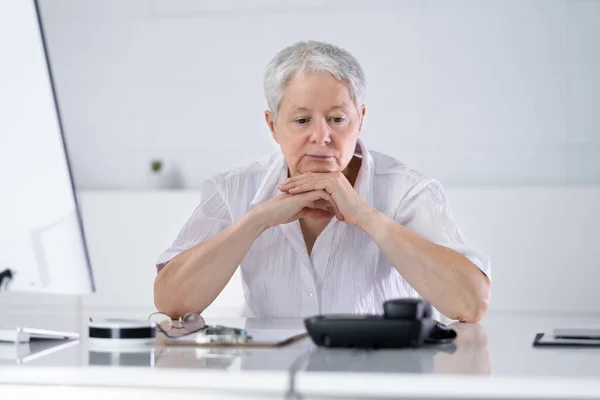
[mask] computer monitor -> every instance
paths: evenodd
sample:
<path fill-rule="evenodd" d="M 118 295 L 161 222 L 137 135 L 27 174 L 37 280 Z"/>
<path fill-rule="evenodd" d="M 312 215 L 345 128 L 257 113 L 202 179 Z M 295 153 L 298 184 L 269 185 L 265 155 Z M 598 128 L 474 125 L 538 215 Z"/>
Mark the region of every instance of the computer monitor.
<path fill-rule="evenodd" d="M 1 0 L 0 5 L 0 272 L 7 276 L 12 272 L 12 281 L 5 280 L 0 290 L 0 302 L 4 290 L 26 292 L 68 294 L 86 294 L 94 291 L 94 283 L 83 229 L 62 129 L 61 121 L 39 7 L 35 0 Z"/>

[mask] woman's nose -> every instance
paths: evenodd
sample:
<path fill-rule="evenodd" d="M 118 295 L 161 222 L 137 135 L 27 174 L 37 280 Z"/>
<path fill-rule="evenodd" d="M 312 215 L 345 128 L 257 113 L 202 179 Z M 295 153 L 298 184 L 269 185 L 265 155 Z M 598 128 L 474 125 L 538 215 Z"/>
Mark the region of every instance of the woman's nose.
<path fill-rule="evenodd" d="M 311 142 L 318 145 L 325 145 L 331 142 L 331 134 L 329 125 L 325 121 L 314 125 L 313 130 L 311 134 Z"/>

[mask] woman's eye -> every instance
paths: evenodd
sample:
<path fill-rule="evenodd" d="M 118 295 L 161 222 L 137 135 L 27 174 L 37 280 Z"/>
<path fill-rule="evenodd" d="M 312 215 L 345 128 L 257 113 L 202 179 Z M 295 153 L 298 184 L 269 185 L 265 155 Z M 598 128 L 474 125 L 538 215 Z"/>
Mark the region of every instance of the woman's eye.
<path fill-rule="evenodd" d="M 342 123 L 346 120 L 342 117 L 335 117 L 331 119 L 334 123 Z"/>
<path fill-rule="evenodd" d="M 298 118 L 300 119 L 296 119 L 295 122 L 301 125 L 303 125 L 307 123 L 308 123 L 308 119 L 306 118 Z"/>

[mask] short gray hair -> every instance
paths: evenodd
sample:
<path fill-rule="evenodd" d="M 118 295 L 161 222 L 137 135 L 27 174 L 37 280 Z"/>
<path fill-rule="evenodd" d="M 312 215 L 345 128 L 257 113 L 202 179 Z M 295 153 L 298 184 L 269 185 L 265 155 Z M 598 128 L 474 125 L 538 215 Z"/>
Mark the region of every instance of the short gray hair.
<path fill-rule="evenodd" d="M 328 72 L 337 79 L 345 83 L 349 90 L 352 98 L 359 111 L 362 104 L 365 88 L 365 79 L 363 71 L 357 60 L 347 51 L 335 45 L 316 41 L 300 42 L 285 48 L 276 54 L 269 64 L 264 76 L 264 89 L 267 102 L 271 111 L 276 116 L 283 97 L 283 92 L 289 81 L 305 72 Z"/>

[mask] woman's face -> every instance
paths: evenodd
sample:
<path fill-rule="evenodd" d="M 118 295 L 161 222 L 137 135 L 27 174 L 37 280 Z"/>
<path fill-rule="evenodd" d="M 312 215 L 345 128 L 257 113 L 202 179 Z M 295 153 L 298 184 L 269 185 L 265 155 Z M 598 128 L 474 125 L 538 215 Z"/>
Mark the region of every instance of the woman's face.
<path fill-rule="evenodd" d="M 362 121 L 366 110 L 364 105 L 358 111 L 347 86 L 328 73 L 310 73 L 304 74 L 289 82 L 284 92 L 276 120 L 273 119 L 273 114 L 267 110 L 265 114 L 267 123 L 275 140 L 280 146 L 292 176 L 308 172 L 324 172 L 345 171 L 355 151 L 356 142 L 361 131 Z"/>

